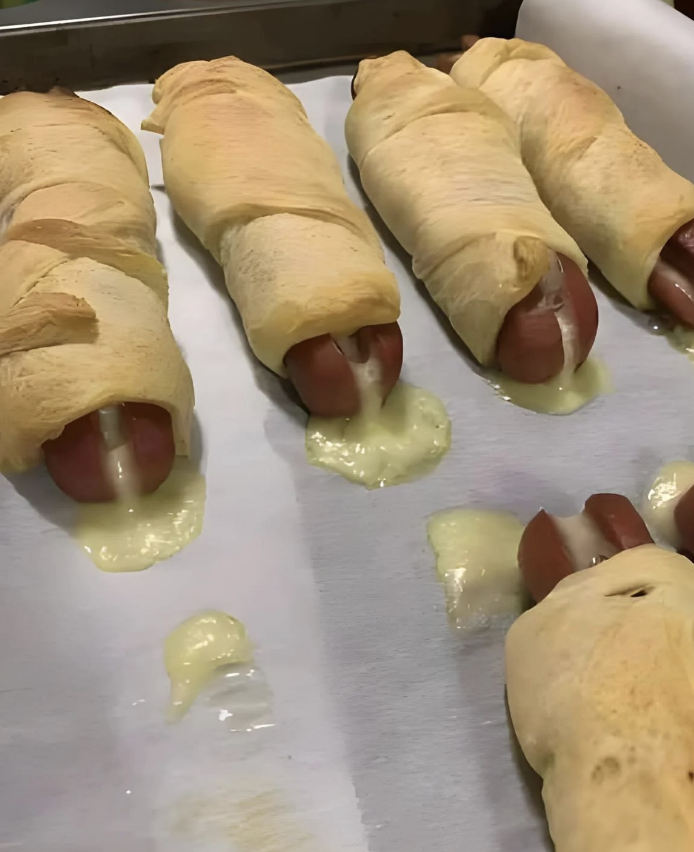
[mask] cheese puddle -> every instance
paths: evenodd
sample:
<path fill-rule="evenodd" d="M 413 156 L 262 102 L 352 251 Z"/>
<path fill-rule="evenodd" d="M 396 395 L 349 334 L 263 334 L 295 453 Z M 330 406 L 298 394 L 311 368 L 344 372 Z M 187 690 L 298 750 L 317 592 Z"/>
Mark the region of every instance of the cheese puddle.
<path fill-rule="evenodd" d="M 647 495 L 642 508 L 642 516 L 651 530 L 657 538 L 677 549 L 681 546 L 681 540 L 674 519 L 674 512 L 680 497 L 694 485 L 694 464 L 686 461 L 676 461 L 666 465 L 660 470 Z"/>
<path fill-rule="evenodd" d="M 208 610 L 191 617 L 174 629 L 165 641 L 164 652 L 164 662 L 171 686 L 167 717 L 171 722 L 180 719 L 192 705 L 200 692 L 222 667 L 247 665 L 253 661 L 253 650 L 245 628 L 241 622 L 222 612 L 215 610 Z"/>
<path fill-rule="evenodd" d="M 519 614 L 523 609 L 525 597 L 524 587 L 517 561 L 518 548 L 524 528 L 518 519 L 508 512 L 490 511 L 468 508 L 462 508 L 435 513 L 429 520 L 427 529 L 429 542 L 435 553 L 438 578 L 444 587 L 447 613 L 452 624 L 459 629 L 482 626 L 492 618 Z"/>
<path fill-rule="evenodd" d="M 368 489 L 390 486 L 417 479 L 433 471 L 450 446 L 451 425 L 443 403 L 434 395 L 424 390 L 402 382 L 398 383 L 382 406 L 367 376 L 360 384 L 363 402 L 361 413 L 352 418 L 310 418 L 306 434 L 306 453 L 310 463 L 337 473 L 349 480 L 363 485 Z M 352 364 L 356 374 L 370 365 Z"/>
<path fill-rule="evenodd" d="M 351 418 L 310 418 L 307 427 L 305 443 L 307 457 L 310 463 L 334 472 L 369 489 L 389 486 L 415 480 L 433 471 L 450 446 L 451 425 L 443 403 L 432 393 L 399 381 L 383 404 L 379 393 L 380 377 L 380 363 L 373 358 L 359 364 L 356 341 L 348 338 L 336 338 L 335 342 L 347 356 L 360 395 L 361 407 L 359 414 Z"/>
<path fill-rule="evenodd" d="M 117 502 L 101 504 L 83 504 L 79 505 L 75 536 L 97 567 L 108 572 L 140 571 L 177 553 L 199 536 L 202 530 L 206 491 L 204 478 L 190 460 L 180 458 L 176 460 L 170 476 L 153 495 L 133 496 L 134 492 L 128 483 L 127 463 L 123 464 L 120 453 L 126 451 L 119 448 L 109 453 L 109 463 L 115 471 L 114 477 L 123 484 L 116 490 L 120 497 Z"/>
<path fill-rule="evenodd" d="M 567 374 L 563 373 L 546 383 L 533 385 L 518 382 L 498 373 L 488 374 L 488 380 L 492 386 L 503 399 L 520 407 L 539 413 L 562 415 L 570 414 L 583 407 L 597 397 L 612 392 L 613 388 L 607 369 L 601 361 L 590 356 L 578 370 Z"/>

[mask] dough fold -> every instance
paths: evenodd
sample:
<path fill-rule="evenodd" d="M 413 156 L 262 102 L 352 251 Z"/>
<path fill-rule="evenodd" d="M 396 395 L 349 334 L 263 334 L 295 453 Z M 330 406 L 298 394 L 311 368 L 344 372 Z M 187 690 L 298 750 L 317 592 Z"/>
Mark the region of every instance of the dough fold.
<path fill-rule="evenodd" d="M 585 273 L 587 264 L 577 245 L 550 216 L 521 160 L 517 129 L 501 109 L 478 90 L 458 88 L 448 76 L 424 65 L 403 50 L 383 58 L 362 61 L 355 81 L 356 99 L 347 116 L 346 131 L 349 150 L 360 171 L 363 188 L 391 231 L 413 258 L 413 269 L 475 357 L 483 366 L 495 363 L 497 337 L 508 311 L 536 286 L 550 266 L 550 249 L 572 258 Z"/>
<path fill-rule="evenodd" d="M 646 310 L 656 307 L 648 292 L 648 281 L 663 246 L 683 224 L 694 218 L 694 185 L 668 168 L 656 152 L 630 132 L 617 106 L 603 90 L 568 67 L 555 53 L 545 46 L 517 39 L 484 38 L 475 44 L 454 66 L 450 75 L 462 87 L 475 87 L 493 99 L 511 117 L 519 130 L 523 159 L 534 180 L 544 203 L 611 283 L 635 308 Z"/>
<path fill-rule="evenodd" d="M 43 442 L 58 437 L 68 423 L 101 407 L 124 402 L 145 402 L 159 405 L 171 413 L 177 452 L 188 453 L 193 403 L 192 381 L 167 319 L 168 284 L 165 271 L 156 257 L 156 222 L 144 155 L 134 135 L 109 112 L 61 88 L 45 94 L 21 92 L 0 99 L 0 407 L 0 468 L 8 472 L 27 469 L 40 461 Z"/>
<path fill-rule="evenodd" d="M 549 596 L 514 622 L 506 639 L 506 680 L 510 715 L 521 747 L 532 768 L 543 778 L 543 794 L 550 830 L 557 852 L 662 852 L 689 852 L 694 846 L 694 571 L 690 560 L 652 544 L 623 552 L 593 568 L 574 574 L 562 581 Z"/>
<path fill-rule="evenodd" d="M 156 107 L 142 127 L 162 134 L 162 157 L 166 188 L 177 213 L 223 267 L 227 286 L 240 314 L 251 347 L 261 362 L 280 375 L 287 375 L 282 361 L 288 350 L 299 342 L 322 334 L 349 335 L 364 326 L 397 321 L 400 303 L 396 280 L 385 265 L 379 240 L 367 216 L 348 197 L 337 160 L 327 143 L 312 129 L 301 103 L 287 88 L 267 72 L 232 57 L 210 61 L 190 62 L 175 67 L 157 81 L 153 95 Z"/>

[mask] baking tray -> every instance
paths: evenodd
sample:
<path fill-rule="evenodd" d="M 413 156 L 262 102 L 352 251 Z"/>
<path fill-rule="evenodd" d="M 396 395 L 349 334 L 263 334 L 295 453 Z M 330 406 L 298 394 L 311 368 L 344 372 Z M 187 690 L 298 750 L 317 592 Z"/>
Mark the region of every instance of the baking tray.
<path fill-rule="evenodd" d="M 277 380 L 252 359 L 217 268 L 174 217 L 162 184 L 158 139 L 137 129 L 151 106 L 149 85 L 86 92 L 137 131 L 148 159 L 159 223 L 158 235 L 171 283 L 170 320 L 194 376 L 197 398 L 196 428 L 209 495 L 202 537 L 174 558 L 137 575 L 105 575 L 96 570 L 69 535 L 74 512 L 41 469 L 0 484 L 0 850 L 31 852 L 447 852 L 545 852 L 549 847 L 536 779 L 518 755 L 506 716 L 502 662 L 504 629 L 461 635 L 450 630 L 425 531 L 429 514 L 458 504 L 510 510 L 525 522 L 540 508 L 571 515 L 592 492 L 618 490 L 638 502 L 661 463 L 694 456 L 694 367 L 662 338 L 648 333 L 643 317 L 598 291 L 601 322 L 595 352 L 610 369 L 616 391 L 566 419 L 533 415 L 501 401 L 475 371 L 409 272 L 409 261 L 381 227 L 387 259 L 401 286 L 406 379 L 436 393 L 446 404 L 453 423 L 453 446 L 435 473 L 410 485 L 370 492 L 307 465 L 303 447 L 305 418 Z M 694 145 L 694 122 L 685 116 L 672 139 L 673 117 L 681 116 L 681 83 L 694 78 L 693 52 L 687 49 L 694 27 L 656 0 L 564 0 L 526 0 L 521 21 L 525 37 L 543 37 L 606 86 L 657 148 L 683 163 Z M 244 735 L 230 732 L 202 700 L 177 727 L 164 724 L 167 688 L 161 648 L 168 632 L 183 619 L 208 606 L 226 610 L 246 623 L 272 694 L 273 728 Z M 316 129 L 335 149 L 352 199 L 370 211 L 349 167 L 342 122 L 351 101 L 349 76 L 316 70 L 314 80 L 293 85 Z M 634 76 L 644 56 L 650 56 L 652 87 Z M 629 19 L 628 39 L 613 24 L 622 16 Z"/>
<path fill-rule="evenodd" d="M 58 83 L 76 89 L 152 80 L 178 62 L 233 54 L 266 68 L 279 68 L 340 62 L 403 47 L 419 55 L 455 46 L 462 32 L 512 32 L 520 0 L 337 0 L 130 0 L 40 0 L 34 4 L 0 12 L 0 95 L 20 88 L 45 89 Z"/>

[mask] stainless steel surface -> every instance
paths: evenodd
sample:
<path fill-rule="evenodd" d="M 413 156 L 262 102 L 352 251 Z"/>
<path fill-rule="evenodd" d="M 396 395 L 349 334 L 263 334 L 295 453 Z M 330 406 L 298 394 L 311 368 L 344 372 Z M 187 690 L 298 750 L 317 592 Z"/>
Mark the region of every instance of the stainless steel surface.
<path fill-rule="evenodd" d="M 513 27 L 520 0 L 276 0 L 64 0 L 41 0 L 26 6 L 0 11 L 0 94 L 20 88 L 44 89 L 57 84 L 75 88 L 102 87 L 118 83 L 150 81 L 177 62 L 233 54 L 264 67 L 278 68 L 344 61 L 403 47 L 421 55 L 453 47 L 464 32 L 504 32 Z"/>
<path fill-rule="evenodd" d="M 238 10 L 285 6 L 330 4 L 333 0 L 309 0 L 305 3 L 297 3 L 297 0 L 97 0 L 93 3 L 88 0 L 39 0 L 29 7 L 16 8 L 0 16 L 0 23 L 4 26 L 33 27 L 38 24 L 59 25 L 123 19 L 134 16 L 170 14 L 183 11 L 206 12 L 227 9 Z"/>

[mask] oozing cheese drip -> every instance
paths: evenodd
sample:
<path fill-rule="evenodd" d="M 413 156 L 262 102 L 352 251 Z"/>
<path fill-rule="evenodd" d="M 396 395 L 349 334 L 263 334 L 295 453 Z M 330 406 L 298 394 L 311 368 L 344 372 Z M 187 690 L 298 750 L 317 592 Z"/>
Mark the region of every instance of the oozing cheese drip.
<path fill-rule="evenodd" d="M 657 334 L 665 337 L 671 346 L 679 352 L 684 353 L 690 361 L 694 362 L 694 330 L 686 326 L 675 324 L 672 315 L 655 313 L 648 316 L 648 327 Z M 667 276 L 671 284 L 687 294 L 691 292 L 691 283 L 680 271 L 660 258 L 653 269 Z"/>
<path fill-rule="evenodd" d="M 306 450 L 309 463 L 335 472 L 370 489 L 398 484 L 420 478 L 433 470 L 450 447 L 450 422 L 443 403 L 430 392 L 399 382 L 382 405 L 380 389 L 380 368 L 377 359 L 357 364 L 353 341 L 340 339 L 338 343 L 347 356 L 361 397 L 361 412 L 353 418 L 310 418 L 306 434 Z"/>
<path fill-rule="evenodd" d="M 208 610 L 188 619 L 171 632 L 166 640 L 164 650 L 164 660 L 167 673 L 170 679 L 171 689 L 167 716 L 170 722 L 178 720 L 187 712 L 201 690 L 221 668 L 247 664 L 253 661 L 253 650 L 245 628 L 239 621 L 220 611 Z"/>
<path fill-rule="evenodd" d="M 676 549 L 680 548 L 682 543 L 674 518 L 674 512 L 681 496 L 689 490 L 694 484 L 694 464 L 686 461 L 677 461 L 665 465 L 659 472 L 648 492 L 642 507 L 642 514 L 647 524 L 656 537 Z"/>
<path fill-rule="evenodd" d="M 580 409 L 598 396 L 611 392 L 612 387 L 606 367 L 595 358 L 589 357 L 580 368 L 576 369 L 579 356 L 576 318 L 570 302 L 563 297 L 564 283 L 564 272 L 557 254 L 552 251 L 549 271 L 540 282 L 544 300 L 554 310 L 561 333 L 564 358 L 564 365 L 560 374 L 546 383 L 538 384 L 521 383 L 500 374 L 493 374 L 491 384 L 505 400 L 524 408 L 540 413 L 564 415 Z"/>
<path fill-rule="evenodd" d="M 80 505 L 75 535 L 96 566 L 107 572 L 123 572 L 144 570 L 157 562 L 171 557 L 197 538 L 202 529 L 205 500 L 205 480 L 188 460 L 177 459 L 170 475 L 155 493 L 140 497 L 137 469 L 131 445 L 122 435 L 120 407 L 111 406 L 98 411 L 99 423 L 105 447 L 105 468 L 117 498 L 113 503 Z"/>
<path fill-rule="evenodd" d="M 436 570 L 445 592 L 447 613 L 451 622 L 456 628 L 463 629 L 480 626 L 495 617 L 517 615 L 522 611 L 524 599 L 523 585 L 517 561 L 518 549 L 524 526 L 511 513 L 462 508 L 436 513 L 428 522 L 428 538 L 436 556 Z"/>
<path fill-rule="evenodd" d="M 202 531 L 206 493 L 205 479 L 188 459 L 177 459 L 170 475 L 155 493 L 143 496 L 138 496 L 130 446 L 122 443 L 107 452 L 107 464 L 118 499 L 114 503 L 92 504 L 80 504 L 78 511 L 75 536 L 96 566 L 106 572 L 123 572 L 144 570 L 157 562 L 171 557 L 196 539 Z M 114 433 L 105 435 L 108 447 Z"/>
<path fill-rule="evenodd" d="M 120 409 L 114 405 L 98 411 L 99 425 L 106 449 L 105 454 L 105 461 L 106 471 L 119 503 L 131 503 L 136 500 L 140 489 L 131 443 L 125 440 L 122 434 Z"/>
<path fill-rule="evenodd" d="M 562 340 L 564 363 L 561 375 L 565 384 L 572 377 L 575 372 L 579 357 L 578 350 L 578 338 L 576 317 L 570 300 L 564 298 L 565 284 L 564 271 L 559 258 L 556 252 L 550 252 L 550 271 L 540 280 L 540 287 L 543 293 L 543 300 L 554 311 L 559 327 Z"/>
<path fill-rule="evenodd" d="M 599 528 L 592 518 L 584 513 L 569 517 L 563 517 L 553 516 L 553 520 L 561 535 L 572 562 L 580 570 L 591 567 L 615 555 L 619 550 L 603 536 Z"/>
<path fill-rule="evenodd" d="M 612 392 L 613 386 L 607 369 L 601 361 L 590 356 L 573 374 L 567 376 L 563 373 L 548 382 L 540 384 L 526 384 L 518 382 L 500 374 L 494 374 L 489 382 L 504 400 L 526 409 L 539 413 L 557 415 L 568 415 L 580 409 L 599 396 Z"/>

